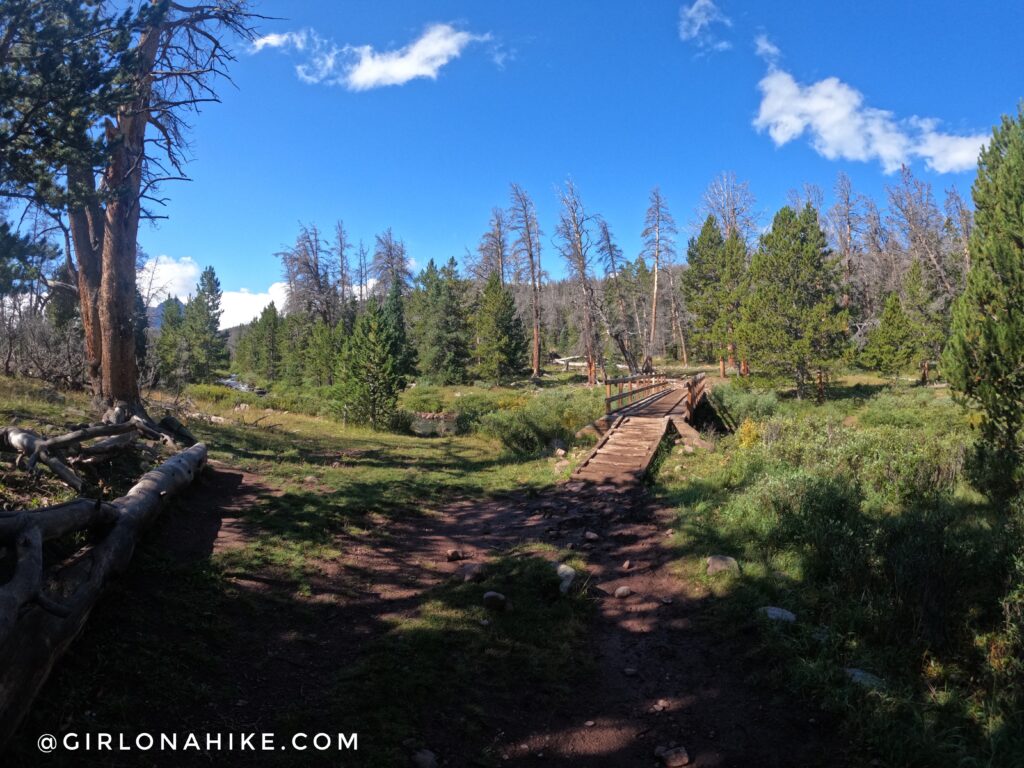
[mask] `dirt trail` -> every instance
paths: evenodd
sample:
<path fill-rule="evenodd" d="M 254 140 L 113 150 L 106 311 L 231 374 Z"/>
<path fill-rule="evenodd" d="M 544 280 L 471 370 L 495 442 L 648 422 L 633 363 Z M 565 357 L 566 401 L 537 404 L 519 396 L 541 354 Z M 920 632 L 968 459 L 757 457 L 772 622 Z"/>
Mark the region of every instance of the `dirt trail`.
<path fill-rule="evenodd" d="M 697 620 L 706 605 L 669 566 L 671 555 L 665 543 L 671 512 L 654 507 L 643 488 L 619 489 L 567 483 L 534 498 L 525 495 L 449 504 L 437 515 L 388 521 L 382 539 L 371 544 L 359 539 L 339 542 L 344 559 L 313 584 L 311 625 L 297 628 L 283 624 L 290 618 L 270 611 L 253 618 L 243 607 L 232 619 L 239 635 L 238 711 L 231 714 L 232 724 L 257 726 L 270 720 L 280 700 L 298 700 L 313 708 L 332 690 L 325 682 L 334 671 L 356 659 L 367 641 L 387 629 L 387 619 L 415 614 L 421 594 L 465 565 L 447 562 L 446 551 L 460 548 L 472 562 L 483 562 L 493 552 L 521 542 L 538 541 L 577 548 L 586 558 L 597 611 L 591 639 L 597 671 L 561 711 L 494 713 L 506 727 L 496 746 L 509 766 L 617 766 L 660 765 L 654 748 L 684 746 L 695 766 L 833 766 L 847 764 L 846 747 L 836 742 L 834 723 L 780 692 L 750 686 L 744 645 L 707 634 Z M 199 556 L 241 544 L 250 538 L 238 510 L 276 495 L 259 477 L 217 465 L 199 488 L 185 498 L 178 513 L 162 522 L 157 533 L 177 554 Z M 466 766 L 471 756 L 457 754 L 451 733 L 425 734 L 427 743 L 436 744 L 443 765 Z M 238 574 L 239 583 L 256 594 L 275 590 L 256 575 Z M 614 597 L 617 587 L 629 588 L 629 597 Z"/>

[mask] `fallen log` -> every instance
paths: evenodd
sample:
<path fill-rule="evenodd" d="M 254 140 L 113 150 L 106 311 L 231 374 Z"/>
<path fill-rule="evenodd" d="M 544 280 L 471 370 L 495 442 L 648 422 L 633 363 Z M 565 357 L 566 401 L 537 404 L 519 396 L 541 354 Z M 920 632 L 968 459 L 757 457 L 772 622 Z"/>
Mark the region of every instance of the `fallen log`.
<path fill-rule="evenodd" d="M 139 424 L 131 422 L 117 424 L 107 424 L 87 427 L 56 437 L 46 438 L 30 430 L 12 426 L 0 429 L 0 451 L 9 451 L 17 453 L 19 462 L 24 461 L 26 470 L 33 472 L 40 461 L 44 464 L 67 485 L 80 492 L 84 483 L 63 460 L 63 454 L 72 450 L 81 448 L 81 443 L 100 437 L 107 437 L 140 432 Z"/>
<path fill-rule="evenodd" d="M 143 529 L 155 520 L 166 500 L 189 485 L 206 462 L 207 449 L 201 442 L 177 454 L 141 478 L 125 495 L 107 504 L 84 498 L 46 509 L 0 514 L 0 546 L 14 547 L 18 559 L 12 576 L 0 589 L 0 731 L 0 750 L 19 725 L 55 664 L 81 630 L 108 581 L 127 567 Z M 49 575 L 44 571 L 43 542 L 75 530 L 101 530 L 95 541 Z"/>

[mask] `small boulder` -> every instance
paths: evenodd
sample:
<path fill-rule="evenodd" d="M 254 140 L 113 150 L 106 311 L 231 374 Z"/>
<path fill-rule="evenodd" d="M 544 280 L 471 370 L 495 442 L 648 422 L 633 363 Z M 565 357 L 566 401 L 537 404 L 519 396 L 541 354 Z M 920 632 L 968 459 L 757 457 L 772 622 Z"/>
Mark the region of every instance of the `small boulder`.
<path fill-rule="evenodd" d="M 723 555 L 713 555 L 707 558 L 707 575 L 713 575 L 724 572 L 735 573 L 739 573 L 739 565 L 735 558 Z"/>
<path fill-rule="evenodd" d="M 461 577 L 464 582 L 478 582 L 483 580 L 485 576 L 485 569 L 483 564 L 479 563 L 468 563 L 460 568 L 457 572 L 456 575 Z"/>
<path fill-rule="evenodd" d="M 667 768 L 680 768 L 690 763 L 689 755 L 684 747 L 677 747 L 670 749 L 666 749 L 660 753 L 660 758 L 663 766 Z"/>
<path fill-rule="evenodd" d="M 560 580 L 559 589 L 560 593 L 564 595 L 568 593 L 576 577 L 576 571 L 571 567 L 561 562 L 556 569 L 556 574 Z"/>
<path fill-rule="evenodd" d="M 566 455 L 566 450 L 562 448 L 559 448 L 554 451 L 554 455 L 559 458 L 564 458 Z"/>
<path fill-rule="evenodd" d="M 446 557 L 448 562 L 452 562 L 459 561 L 466 559 L 465 554 L 461 550 L 455 549 L 451 549 L 446 551 Z"/>
<path fill-rule="evenodd" d="M 250 409 L 250 405 L 247 403 L 239 403 L 234 407 L 233 411 L 247 411 Z"/>
<path fill-rule="evenodd" d="M 871 689 L 879 689 L 884 687 L 884 683 L 882 679 L 875 675 L 859 668 L 845 668 L 844 671 L 848 678 L 854 683 L 863 687 Z"/>
<path fill-rule="evenodd" d="M 589 541 L 596 541 L 600 539 L 600 536 L 596 533 L 590 530 L 584 532 L 584 538 Z"/>
<path fill-rule="evenodd" d="M 632 590 L 627 586 L 619 586 L 614 592 L 614 596 L 619 599 L 623 599 L 627 598 L 632 594 Z"/>
<path fill-rule="evenodd" d="M 783 608 L 772 606 L 766 606 L 759 609 L 759 612 L 765 616 L 770 620 L 791 623 L 796 621 L 796 615 L 790 611 Z"/>
<path fill-rule="evenodd" d="M 488 609 L 497 612 L 505 611 L 507 604 L 507 598 L 502 594 L 495 591 L 489 591 L 484 594 L 483 599 L 483 605 Z"/>
<path fill-rule="evenodd" d="M 434 753 L 426 749 L 422 749 L 411 755 L 411 765 L 415 768 L 437 768 L 438 762 Z"/>

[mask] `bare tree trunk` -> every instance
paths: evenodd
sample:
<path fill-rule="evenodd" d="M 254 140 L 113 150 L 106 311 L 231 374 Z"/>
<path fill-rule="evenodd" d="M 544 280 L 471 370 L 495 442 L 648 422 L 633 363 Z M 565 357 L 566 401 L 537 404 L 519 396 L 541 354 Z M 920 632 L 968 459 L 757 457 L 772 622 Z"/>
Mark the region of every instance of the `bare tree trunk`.
<path fill-rule="evenodd" d="M 84 204 L 71 207 L 68 213 L 71 235 L 77 260 L 77 280 L 81 319 L 84 333 L 86 368 L 94 398 L 98 403 L 102 401 L 104 393 L 101 375 L 102 337 L 99 315 L 99 296 L 101 280 L 101 262 L 104 239 L 104 217 L 96 198 L 95 179 L 90 168 L 68 167 L 68 187 L 73 197 L 86 200 Z"/>

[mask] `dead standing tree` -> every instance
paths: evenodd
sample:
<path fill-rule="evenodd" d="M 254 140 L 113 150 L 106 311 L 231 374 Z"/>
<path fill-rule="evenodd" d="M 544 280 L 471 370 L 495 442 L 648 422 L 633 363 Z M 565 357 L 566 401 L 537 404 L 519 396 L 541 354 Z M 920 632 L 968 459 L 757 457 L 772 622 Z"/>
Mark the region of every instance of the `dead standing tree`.
<path fill-rule="evenodd" d="M 88 365 L 94 396 L 99 404 L 125 403 L 129 412 L 143 415 L 133 333 L 136 280 L 135 268 L 137 234 L 146 201 L 162 202 L 153 196 L 160 182 L 184 178 L 186 117 L 203 103 L 219 101 L 212 85 L 217 78 L 226 78 L 225 65 L 234 58 L 222 41 L 226 36 L 252 37 L 251 16 L 243 0 L 222 0 L 215 4 L 184 5 L 166 0 L 144 4 L 130 25 L 131 44 L 126 52 L 108 51 L 110 66 L 118 68 L 122 96 L 109 114 L 97 115 L 97 126 L 81 126 L 81 144 L 89 144 L 85 134 L 100 126 L 105 136 L 103 158 L 99 166 L 86 162 L 86 156 L 77 152 L 65 168 L 70 199 L 67 215 L 77 263 L 76 274 Z"/>
<path fill-rule="evenodd" d="M 537 221 L 536 209 L 532 200 L 519 185 L 513 184 L 511 188 L 512 205 L 510 209 L 511 229 L 517 236 L 512 248 L 517 262 L 524 264 L 527 268 L 531 294 L 532 334 L 531 356 L 532 376 L 536 378 L 540 375 L 541 359 L 541 348 L 540 295 L 542 275 L 541 262 L 541 233 Z"/>
<path fill-rule="evenodd" d="M 631 375 L 640 372 L 634 351 L 627 341 L 629 314 L 625 300 L 626 287 L 623 282 L 620 272 L 622 257 L 622 250 L 614 241 L 610 228 L 606 220 L 598 218 L 598 250 L 604 259 L 606 269 L 605 292 L 611 291 L 617 315 L 613 320 L 605 323 L 608 334 L 620 351 Z"/>
<path fill-rule="evenodd" d="M 668 210 L 659 188 L 655 187 L 650 194 L 650 203 L 646 213 L 645 226 L 642 235 L 644 245 L 642 254 L 651 260 L 653 265 L 652 273 L 653 279 L 651 297 L 651 308 L 650 327 L 647 348 L 647 356 L 653 356 L 657 337 L 659 277 L 665 265 L 674 254 L 674 244 L 671 237 L 677 231 L 672 217 Z M 677 307 L 673 296 L 672 308 Z"/>
<path fill-rule="evenodd" d="M 562 210 L 555 234 L 560 239 L 559 248 L 569 268 L 569 272 L 579 291 L 578 297 L 582 323 L 582 336 L 587 366 L 588 385 L 594 386 L 597 381 L 596 369 L 598 364 L 594 322 L 596 313 L 594 288 L 591 270 L 591 240 L 589 229 L 590 216 L 586 212 L 574 184 L 570 180 L 559 194 Z"/>

